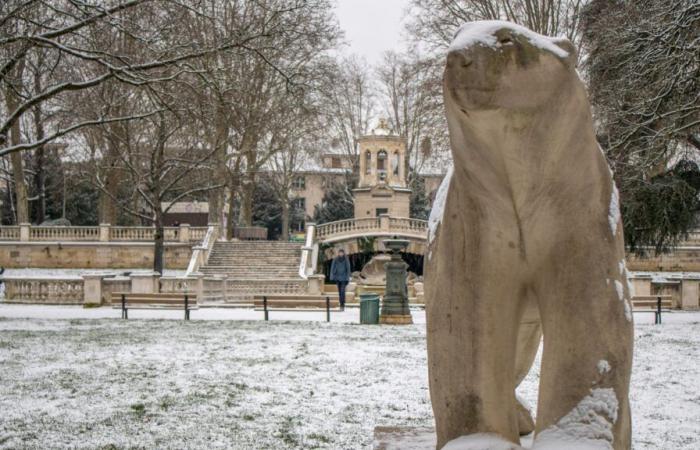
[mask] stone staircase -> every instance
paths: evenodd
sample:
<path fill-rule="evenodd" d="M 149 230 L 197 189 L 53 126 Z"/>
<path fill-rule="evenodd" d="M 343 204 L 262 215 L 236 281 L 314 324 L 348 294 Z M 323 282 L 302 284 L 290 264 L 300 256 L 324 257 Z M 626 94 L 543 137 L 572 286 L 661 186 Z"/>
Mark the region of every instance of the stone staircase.
<path fill-rule="evenodd" d="M 306 281 L 299 276 L 299 264 L 301 256 L 301 244 L 271 241 L 238 241 L 228 242 L 218 241 L 214 245 L 207 261 L 199 270 L 207 277 L 219 276 L 227 277 L 225 302 L 242 303 L 252 302 L 253 295 L 304 293 L 306 289 Z"/>

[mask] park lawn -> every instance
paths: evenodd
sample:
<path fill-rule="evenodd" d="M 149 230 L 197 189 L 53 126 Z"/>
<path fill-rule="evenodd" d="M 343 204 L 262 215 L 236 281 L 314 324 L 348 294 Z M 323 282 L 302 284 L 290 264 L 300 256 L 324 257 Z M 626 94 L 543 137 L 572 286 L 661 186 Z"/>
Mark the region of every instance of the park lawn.
<path fill-rule="evenodd" d="M 212 321 L 84 319 L 67 320 L 0 318 L 0 448 L 218 448 L 253 449 L 314 448 L 352 449 L 371 448 L 373 428 L 378 425 L 432 426 L 427 380 L 424 325 L 393 327 L 314 322 Z M 635 449 L 700 449 L 700 314 L 683 323 L 668 322 L 661 326 L 637 324 L 632 396 Z M 538 368 L 534 367 L 518 392 L 533 405 L 536 401 Z"/>

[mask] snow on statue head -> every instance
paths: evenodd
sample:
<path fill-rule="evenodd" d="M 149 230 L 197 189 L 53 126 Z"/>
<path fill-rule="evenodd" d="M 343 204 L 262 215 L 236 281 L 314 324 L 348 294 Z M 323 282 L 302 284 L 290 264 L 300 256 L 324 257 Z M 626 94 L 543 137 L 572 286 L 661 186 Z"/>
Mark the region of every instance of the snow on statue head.
<path fill-rule="evenodd" d="M 549 38 L 508 22 L 488 21 L 464 24 L 449 49 L 444 76 L 444 95 L 454 163 L 438 193 L 430 216 L 428 252 L 424 269 L 431 399 L 435 416 L 439 449 L 519 449 L 519 434 L 533 430 L 532 418 L 513 392 L 531 366 L 543 335 L 544 341 L 534 449 L 630 449 L 630 415 L 628 398 L 633 334 L 618 195 L 606 161 L 597 144 L 585 88 L 575 71 L 576 51 L 567 39 Z"/>

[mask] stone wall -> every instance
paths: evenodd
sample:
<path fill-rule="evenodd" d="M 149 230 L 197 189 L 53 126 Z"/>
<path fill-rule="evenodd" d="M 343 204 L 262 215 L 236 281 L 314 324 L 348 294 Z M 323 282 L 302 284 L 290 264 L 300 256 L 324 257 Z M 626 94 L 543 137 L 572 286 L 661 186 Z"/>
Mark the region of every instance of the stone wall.
<path fill-rule="evenodd" d="M 97 242 L 0 242 L 0 266 L 7 268 L 76 268 L 105 269 L 138 268 L 151 269 L 153 264 L 153 244 L 144 242 L 129 243 Z M 164 257 L 166 269 L 186 269 L 192 253 L 192 248 L 190 244 L 166 243 Z"/>
<path fill-rule="evenodd" d="M 669 253 L 656 256 L 652 254 L 642 257 L 631 254 L 627 254 L 627 265 L 629 270 L 636 271 L 671 271 L 694 272 L 700 272 L 700 247 L 694 246 L 681 246 Z"/>

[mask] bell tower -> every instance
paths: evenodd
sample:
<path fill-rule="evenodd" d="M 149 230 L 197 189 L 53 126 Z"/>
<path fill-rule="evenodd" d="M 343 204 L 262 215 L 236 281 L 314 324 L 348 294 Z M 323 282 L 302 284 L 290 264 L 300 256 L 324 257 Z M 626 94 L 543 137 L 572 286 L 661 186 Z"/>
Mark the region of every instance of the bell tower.
<path fill-rule="evenodd" d="M 355 218 L 374 217 L 383 214 L 388 214 L 394 217 L 409 217 L 409 207 L 410 191 L 407 187 L 406 176 L 405 158 L 406 146 L 405 139 L 393 132 L 385 119 L 380 119 L 377 126 L 370 135 L 363 136 L 358 139 L 359 153 L 359 186 L 354 190 L 355 204 Z"/>

